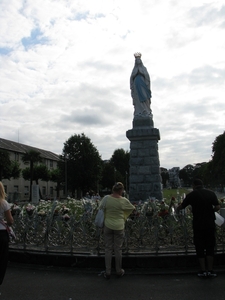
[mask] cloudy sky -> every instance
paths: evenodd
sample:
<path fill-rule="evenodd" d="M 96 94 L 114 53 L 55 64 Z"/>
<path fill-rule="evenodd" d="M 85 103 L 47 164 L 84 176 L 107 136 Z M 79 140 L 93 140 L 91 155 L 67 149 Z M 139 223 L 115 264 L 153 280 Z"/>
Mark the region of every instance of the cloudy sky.
<path fill-rule="evenodd" d="M 154 126 L 160 130 L 159 155 L 161 167 L 170 168 L 177 166 L 182 168 L 186 165 L 211 160 L 212 144 L 216 137 L 224 132 L 225 114 L 224 94 L 225 74 L 225 2 L 221 0 L 215 1 L 203 0 L 135 0 L 129 1 L 111 0 L 0 0 L 0 137 L 61 154 L 64 142 L 72 135 L 84 133 L 96 147 L 103 159 L 109 159 L 117 148 L 130 149 L 129 141 L 126 137 L 126 131 L 132 128 L 133 108 L 129 82 L 134 63 L 134 52 L 142 52 L 142 60 L 150 75 L 152 95 L 152 107 Z"/>

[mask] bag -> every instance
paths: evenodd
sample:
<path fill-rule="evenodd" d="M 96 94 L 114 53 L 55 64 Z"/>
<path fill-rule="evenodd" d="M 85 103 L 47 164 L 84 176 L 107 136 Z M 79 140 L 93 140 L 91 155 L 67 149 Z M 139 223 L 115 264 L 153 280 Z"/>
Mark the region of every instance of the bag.
<path fill-rule="evenodd" d="M 104 224 L 104 212 L 106 204 L 106 197 L 105 199 L 101 209 L 99 209 L 96 215 L 95 220 L 95 225 L 100 228 L 103 228 Z"/>
<path fill-rule="evenodd" d="M 99 209 L 96 215 L 95 220 L 95 225 L 100 228 L 102 228 L 104 225 L 104 211 L 103 209 Z"/>
<path fill-rule="evenodd" d="M 0 223 L 4 226 L 5 226 L 6 229 L 8 233 L 10 242 L 13 242 L 16 238 L 15 234 L 12 228 L 13 227 L 8 226 L 5 222 L 1 220 Z"/>
<path fill-rule="evenodd" d="M 216 217 L 215 221 L 216 225 L 220 226 L 218 227 L 223 227 L 224 225 L 225 220 L 221 215 L 216 212 L 215 213 L 215 219 Z"/>

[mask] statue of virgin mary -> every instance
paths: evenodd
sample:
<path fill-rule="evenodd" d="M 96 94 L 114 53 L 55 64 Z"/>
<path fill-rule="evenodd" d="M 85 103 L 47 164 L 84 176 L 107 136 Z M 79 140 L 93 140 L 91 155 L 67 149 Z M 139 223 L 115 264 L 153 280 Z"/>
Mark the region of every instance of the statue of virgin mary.
<path fill-rule="evenodd" d="M 151 117 L 152 119 L 152 112 L 150 107 L 151 101 L 150 79 L 150 77 L 146 68 L 143 64 L 141 58 L 141 53 L 136 53 L 134 54 L 135 58 L 135 64 L 131 74 L 130 81 L 131 95 L 133 99 L 134 111 L 134 118 L 143 117 Z"/>

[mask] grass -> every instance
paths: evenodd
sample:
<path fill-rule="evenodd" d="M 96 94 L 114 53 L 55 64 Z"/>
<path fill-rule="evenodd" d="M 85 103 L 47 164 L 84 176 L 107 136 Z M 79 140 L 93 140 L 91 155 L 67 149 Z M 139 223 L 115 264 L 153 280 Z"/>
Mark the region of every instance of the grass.
<path fill-rule="evenodd" d="M 176 197 L 174 198 L 177 199 L 181 197 L 182 197 L 182 199 L 184 194 L 188 194 L 190 191 L 189 189 L 183 188 L 180 188 L 176 189 L 163 189 L 163 198 L 166 199 L 166 202 L 170 201 L 172 197 Z"/>

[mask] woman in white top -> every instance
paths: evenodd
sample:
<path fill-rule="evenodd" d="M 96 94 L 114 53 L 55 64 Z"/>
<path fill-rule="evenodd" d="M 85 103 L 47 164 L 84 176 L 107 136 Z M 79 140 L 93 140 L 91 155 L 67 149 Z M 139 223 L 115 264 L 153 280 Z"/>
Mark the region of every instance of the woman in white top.
<path fill-rule="evenodd" d="M 8 233 L 5 226 L 1 223 L 6 221 L 6 224 L 10 226 L 11 225 L 13 224 L 13 217 L 12 217 L 9 203 L 5 200 L 6 195 L 4 187 L 1 181 L 0 183 L 0 285 L 2 284 L 5 274 L 7 266 L 8 260 L 8 250 L 9 238 Z"/>

